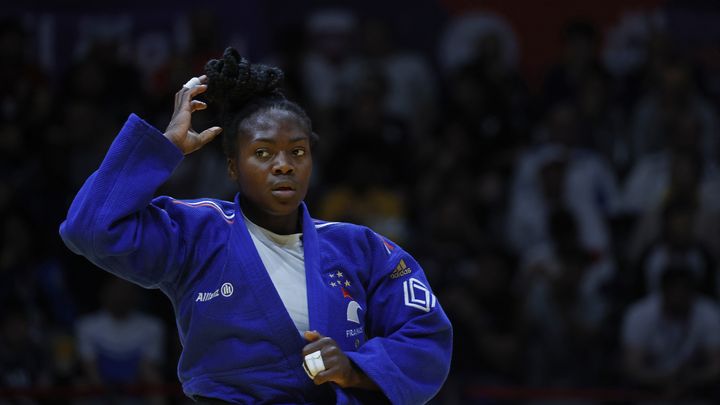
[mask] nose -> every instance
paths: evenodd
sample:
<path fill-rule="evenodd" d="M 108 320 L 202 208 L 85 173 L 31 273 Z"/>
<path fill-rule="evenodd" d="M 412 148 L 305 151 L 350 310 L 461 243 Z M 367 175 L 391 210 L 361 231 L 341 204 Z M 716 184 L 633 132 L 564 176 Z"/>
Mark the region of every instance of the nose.
<path fill-rule="evenodd" d="M 273 174 L 280 175 L 284 175 L 291 174 L 294 170 L 292 163 L 285 152 L 281 152 L 276 155 L 276 159 L 274 160 L 272 170 Z"/>

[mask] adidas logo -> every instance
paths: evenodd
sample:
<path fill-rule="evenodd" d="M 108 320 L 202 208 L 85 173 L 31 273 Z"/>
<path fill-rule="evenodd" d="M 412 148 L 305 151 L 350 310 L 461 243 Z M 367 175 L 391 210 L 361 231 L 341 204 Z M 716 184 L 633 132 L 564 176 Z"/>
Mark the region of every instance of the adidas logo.
<path fill-rule="evenodd" d="M 399 263 L 393 271 L 390 276 L 391 279 L 396 279 L 411 273 L 413 271 L 405 264 L 404 260 L 401 259 Z"/>

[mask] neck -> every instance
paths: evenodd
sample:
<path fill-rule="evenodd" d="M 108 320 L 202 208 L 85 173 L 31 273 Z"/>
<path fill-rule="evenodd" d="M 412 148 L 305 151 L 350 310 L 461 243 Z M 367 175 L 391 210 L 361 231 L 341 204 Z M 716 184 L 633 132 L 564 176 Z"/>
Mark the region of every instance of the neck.
<path fill-rule="evenodd" d="M 299 213 L 300 211 L 299 207 L 287 215 L 273 215 L 259 209 L 241 196 L 240 199 L 240 205 L 246 217 L 255 224 L 274 233 L 281 235 L 288 235 L 302 232 L 302 226 Z"/>

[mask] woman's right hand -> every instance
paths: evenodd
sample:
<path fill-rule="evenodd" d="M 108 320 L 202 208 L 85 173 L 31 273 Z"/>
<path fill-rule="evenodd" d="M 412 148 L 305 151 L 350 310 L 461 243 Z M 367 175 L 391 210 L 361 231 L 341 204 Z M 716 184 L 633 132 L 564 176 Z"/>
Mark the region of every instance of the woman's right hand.
<path fill-rule="evenodd" d="M 203 110 L 207 108 L 207 104 L 192 98 L 207 90 L 207 76 L 204 75 L 199 77 L 199 85 L 195 79 L 189 88 L 184 86 L 175 94 L 175 105 L 172 118 L 164 134 L 164 136 L 174 144 L 185 155 L 194 152 L 216 137 L 222 130 L 222 128 L 215 126 L 198 133 L 191 128 L 191 116 L 194 111 Z"/>

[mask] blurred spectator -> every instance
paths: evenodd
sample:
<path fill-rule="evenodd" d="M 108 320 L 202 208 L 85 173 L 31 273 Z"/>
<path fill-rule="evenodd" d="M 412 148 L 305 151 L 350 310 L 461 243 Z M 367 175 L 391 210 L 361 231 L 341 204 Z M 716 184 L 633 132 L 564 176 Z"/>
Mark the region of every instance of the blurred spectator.
<path fill-rule="evenodd" d="M 2 280 L 0 284 L 0 305 L 4 299 L 11 299 L 23 305 L 25 315 L 30 317 L 34 320 L 42 317 L 43 292 L 40 288 L 38 277 L 41 272 L 37 271 L 37 267 L 40 263 L 41 258 L 34 253 L 33 236 L 37 229 L 27 216 L 19 212 L 18 207 L 12 207 L 13 211 L 5 213 L 0 224 L 0 276 Z"/>
<path fill-rule="evenodd" d="M 47 386 L 52 382 L 50 373 L 52 369 L 49 362 L 50 357 L 45 348 L 45 342 L 41 341 L 32 333 L 31 322 L 26 310 L 20 301 L 7 299 L 2 302 L 3 309 L 0 313 L 0 388 L 23 389 Z"/>
<path fill-rule="evenodd" d="M 379 19 L 372 19 L 365 22 L 361 27 L 361 48 L 363 52 L 363 70 L 376 71 L 382 76 L 385 86 L 382 102 L 383 111 L 388 115 L 396 117 L 402 121 L 408 127 L 413 138 L 418 139 L 426 138 L 437 113 L 436 109 L 437 89 L 436 77 L 427 60 L 420 55 L 408 51 L 395 49 L 394 33 L 389 23 Z"/>
<path fill-rule="evenodd" d="M 606 258 L 599 258 L 581 244 L 578 237 L 578 230 L 573 215 L 565 211 L 557 211 L 549 218 L 550 238 L 545 244 L 537 246 L 524 254 L 521 272 L 516 280 L 519 297 L 524 297 L 523 310 L 528 332 L 532 338 L 528 342 L 527 376 L 532 384 L 569 385 L 588 384 L 597 379 L 603 357 L 600 330 L 607 316 L 609 304 L 604 289 L 614 276 L 614 265 Z"/>
<path fill-rule="evenodd" d="M 674 61 L 670 62 L 666 61 L 659 70 L 659 74 L 652 86 L 641 100 L 637 103 L 631 124 L 631 133 L 633 156 L 638 159 L 655 152 L 662 150 L 664 145 L 668 144 L 674 128 L 673 124 L 682 123 L 686 116 L 695 121 L 692 125 L 698 139 L 697 144 L 702 158 L 706 163 L 715 162 L 718 157 L 718 132 L 720 128 L 718 124 L 717 112 L 698 90 L 690 67 L 687 63 Z"/>
<path fill-rule="evenodd" d="M 478 44 L 486 37 L 494 37 L 498 42 L 500 60 L 498 61 L 503 69 L 510 70 L 514 69 L 519 59 L 519 47 L 515 32 L 507 20 L 500 15 L 489 13 L 474 12 L 460 15 L 448 22 L 440 42 L 438 59 L 441 67 L 446 74 L 451 73 L 472 62 L 477 56 Z"/>
<path fill-rule="evenodd" d="M 347 165 L 347 153 L 366 152 L 376 167 L 370 170 L 376 171 L 373 180 L 383 185 L 399 188 L 408 185 L 414 180 L 411 167 L 407 164 L 408 150 L 412 143 L 408 128 L 402 120 L 384 110 L 383 103 L 387 93 L 387 82 L 378 71 L 369 70 L 357 80 L 349 90 L 354 103 L 348 109 L 339 111 L 343 119 L 338 122 L 339 136 L 336 140 L 323 138 L 320 153 L 325 153 L 324 180 L 331 184 L 344 181 Z"/>
<path fill-rule="evenodd" d="M 622 341 L 626 374 L 631 381 L 674 399 L 685 399 L 713 394 L 720 371 L 720 307 L 716 302 L 698 294 L 695 281 L 689 269 L 670 266 L 662 274 L 660 291 L 652 293 L 629 308 L 626 313 L 622 331 Z"/>
<path fill-rule="evenodd" d="M 374 229 L 378 232 L 399 243 L 403 242 L 407 236 L 407 230 L 405 220 L 405 194 L 402 189 L 390 187 L 383 180 L 388 166 L 380 162 L 371 160 L 372 153 L 353 154 L 349 158 L 344 154 L 346 161 L 342 171 L 345 178 L 343 182 L 329 189 L 319 203 L 318 217 L 330 221 L 345 221 L 365 225 Z"/>
<path fill-rule="evenodd" d="M 615 25 L 607 32 L 603 52 L 603 62 L 615 77 L 622 77 L 629 76 L 642 82 L 648 72 L 644 70 L 656 65 L 655 62 L 664 56 L 665 44 L 660 44 L 661 38 L 666 39 L 663 30 L 666 24 L 666 16 L 661 8 L 647 10 L 624 10 Z M 634 83 L 637 84 L 646 85 L 646 83 Z M 628 81 L 627 85 L 633 85 Z"/>
<path fill-rule="evenodd" d="M 491 384 L 501 384 L 516 383 L 523 379 L 519 369 L 523 346 L 519 307 L 517 298 L 513 293 L 511 286 L 514 274 L 512 257 L 498 249 L 483 248 L 458 266 L 452 274 L 447 287 L 441 293 L 446 297 L 443 304 L 452 320 L 455 333 L 453 367 L 456 372 L 476 383 Z"/>
<path fill-rule="evenodd" d="M 449 76 L 447 85 L 448 97 L 445 113 L 449 119 L 457 121 L 469 130 L 471 144 L 477 156 L 502 165 L 508 165 L 512 157 L 513 148 L 518 146 L 519 142 L 527 137 L 528 123 L 525 119 L 528 115 L 528 96 L 524 83 L 513 71 L 507 70 L 497 65 L 499 60 L 497 38 L 489 36 L 484 38 L 478 45 L 479 48 L 477 58 L 473 63 L 463 66 Z"/>
<path fill-rule="evenodd" d="M 470 147 L 473 148 L 473 157 L 489 164 L 489 166 L 509 168 L 514 158 L 514 150 L 520 142 L 526 140 L 530 125 L 529 121 L 530 99 L 526 84 L 516 70 L 513 52 L 515 44 L 515 38 L 502 28 L 503 24 L 493 16 L 478 15 L 464 17 L 454 21 L 457 25 L 448 29 L 448 37 L 458 36 L 453 44 L 448 45 L 452 52 L 462 53 L 460 59 L 452 63 L 452 67 L 446 70 L 446 98 L 444 115 L 448 121 L 456 121 L 468 131 Z"/>
<path fill-rule="evenodd" d="M 574 216 L 578 226 L 578 235 L 583 247 L 599 253 L 608 252 L 610 245 L 610 236 L 606 221 L 616 210 L 618 195 L 614 174 L 605 160 L 593 151 L 576 147 L 577 135 L 577 111 L 569 104 L 559 104 L 550 111 L 548 118 L 547 142 L 528 150 L 519 157 L 512 183 L 510 206 L 507 228 L 507 236 L 512 247 L 520 254 L 549 239 L 548 221 L 552 213 L 558 210 L 566 210 Z"/>
<path fill-rule="evenodd" d="M 627 11 L 617 26 L 606 34 L 605 63 L 613 75 L 618 93 L 617 103 L 624 111 L 625 120 L 631 115 L 639 99 L 648 93 L 654 91 L 661 70 L 674 51 L 672 41 L 667 30 L 668 21 L 666 13 L 661 9 L 645 11 Z M 633 144 L 629 141 L 629 146 L 634 148 Z"/>
<path fill-rule="evenodd" d="M 409 162 L 415 180 L 411 184 L 411 194 L 408 206 L 410 223 L 414 232 L 410 234 L 414 246 L 427 273 L 437 272 L 440 277 L 449 268 L 460 265 L 464 260 L 471 260 L 478 246 L 486 246 L 492 239 L 492 229 L 503 229 L 504 180 L 498 172 L 487 167 L 489 163 L 477 157 L 476 151 L 471 145 L 471 136 L 466 127 L 455 120 L 446 120 L 434 138 L 417 146 L 414 159 Z"/>
<path fill-rule="evenodd" d="M 662 272 L 666 267 L 677 267 L 688 270 L 691 274 L 694 283 L 707 295 L 718 296 L 718 277 L 714 262 L 704 244 L 694 236 L 693 227 L 695 222 L 696 208 L 692 203 L 685 200 L 670 201 L 665 207 L 660 218 L 661 232 L 657 240 L 648 246 L 640 262 L 642 282 L 640 291 L 651 293 L 659 291 Z"/>
<path fill-rule="evenodd" d="M 612 167 L 615 173 L 621 176 L 627 172 L 631 163 L 630 148 L 625 131 L 622 107 L 618 105 L 616 98 L 613 92 L 613 84 L 609 77 L 601 74 L 590 74 L 579 86 L 577 99 L 579 135 L 578 146 L 598 152 Z"/>
<path fill-rule="evenodd" d="M 30 30 L 26 30 L 18 18 L 8 17 L 2 17 L 0 23 L 0 122 L 16 124 L 21 123 L 34 128 L 46 122 L 53 107 L 50 93 L 45 73 L 38 67 L 36 59 L 30 50 L 34 32 Z"/>
<path fill-rule="evenodd" d="M 599 42 L 597 29 L 591 22 L 582 20 L 575 20 L 567 23 L 563 33 L 563 50 L 562 59 L 559 64 L 551 68 L 546 75 L 543 90 L 543 101 L 546 106 L 552 106 L 564 100 L 578 100 L 583 85 L 594 77 L 606 77 L 607 73 L 598 58 L 598 46 Z"/>
<path fill-rule="evenodd" d="M 0 286 L 0 309 L 6 299 L 23 306 L 23 316 L 28 318 L 33 328 L 43 327 L 47 337 L 58 331 L 68 332 L 72 327 L 75 317 L 76 309 L 75 300 L 67 284 L 63 262 L 55 247 L 55 236 L 46 231 L 45 224 L 33 217 L 28 211 L 28 207 L 9 205 L 6 210 L 0 211 Z"/>
<path fill-rule="evenodd" d="M 107 112 L 118 114 L 122 111 L 136 111 L 141 99 L 143 86 L 140 72 L 130 60 L 121 52 L 123 44 L 122 39 L 113 36 L 106 38 L 101 36 L 86 44 L 87 49 L 83 57 L 77 59 L 69 71 L 62 90 L 64 98 L 91 103 Z M 110 115 L 114 118 L 120 117 Z"/>
<path fill-rule="evenodd" d="M 686 116 L 676 123 L 668 146 L 662 151 L 646 156 L 637 163 L 626 180 L 623 195 L 623 210 L 631 215 L 640 216 L 627 253 L 630 262 L 636 262 L 649 244 L 660 235 L 661 213 L 670 202 L 682 200 L 692 207 L 692 216 L 693 220 L 691 233 L 702 242 L 715 258 L 720 258 L 720 229 L 714 225 L 720 217 L 720 179 L 716 165 L 704 161 L 701 156 L 698 134 L 692 118 Z"/>
<path fill-rule="evenodd" d="M 91 384 L 112 387 L 119 385 L 137 383 L 158 383 L 162 381 L 160 370 L 165 349 L 165 334 L 164 325 L 156 318 L 139 311 L 137 307 L 137 287 L 115 277 L 108 279 L 100 291 L 103 307 L 100 311 L 81 317 L 77 324 L 77 341 L 78 351 L 83 364 L 85 378 Z"/>
<path fill-rule="evenodd" d="M 703 160 L 702 146 L 698 131 L 697 121 L 692 115 L 683 115 L 668 123 L 670 134 L 666 148 L 643 157 L 639 160 L 628 175 L 624 187 L 622 200 L 623 210 L 633 214 L 655 209 L 668 199 L 677 196 L 694 200 L 705 209 L 713 209 L 720 206 L 720 199 L 718 192 L 720 188 L 720 178 L 715 162 Z"/>
<path fill-rule="evenodd" d="M 135 111 L 143 116 L 149 122 L 168 122 L 171 111 L 166 101 L 172 100 L 179 84 L 186 82 L 188 78 L 199 74 L 203 71 L 204 65 L 208 60 L 221 54 L 227 44 L 220 34 L 221 23 L 216 12 L 204 7 L 198 7 L 188 12 L 175 22 L 175 35 L 177 43 L 169 44 L 164 41 L 144 43 L 139 44 L 139 50 L 148 53 L 137 55 L 141 60 L 138 67 L 142 72 L 147 84 L 142 90 L 146 90 L 150 99 L 146 99 L 142 106 L 145 111 Z M 135 90 L 140 90 L 138 85 Z"/>
<path fill-rule="evenodd" d="M 220 28 L 222 24 L 216 12 L 204 7 L 197 7 L 186 14 L 187 21 L 186 23 L 189 27 L 187 42 L 187 49 L 182 49 L 186 59 L 191 65 L 191 69 L 193 73 L 201 72 L 205 64 L 209 59 L 217 57 L 223 51 L 225 40 L 221 38 L 221 32 Z"/>
<path fill-rule="evenodd" d="M 352 12 L 342 9 L 321 9 L 309 16 L 306 22 L 307 49 L 302 61 L 302 82 L 311 113 L 315 118 L 317 128 L 322 133 L 328 130 L 334 133 L 332 129 L 334 124 L 333 115 L 336 108 L 348 108 L 352 102 L 346 97 L 352 84 L 362 72 L 355 44 L 356 28 L 356 17 Z"/>
<path fill-rule="evenodd" d="M 464 260 L 471 259 L 477 248 L 487 242 L 488 236 L 480 229 L 478 221 L 479 215 L 471 200 L 465 195 L 456 190 L 473 183 L 468 181 L 468 177 L 459 177 L 447 185 L 443 185 L 445 192 L 441 194 L 442 198 L 437 198 L 432 206 L 431 215 L 424 214 L 419 234 L 414 234 L 417 249 L 420 250 L 420 255 L 425 271 L 432 276 L 442 277 L 446 269 L 461 265 Z"/>
<path fill-rule="evenodd" d="M 119 125 L 112 116 L 114 110 L 105 109 L 94 101 L 89 99 L 68 97 L 58 109 L 57 113 L 58 117 L 50 131 L 56 132 L 50 136 L 56 138 L 58 149 L 65 153 L 61 162 L 55 156 L 53 163 L 63 168 L 62 175 L 68 186 L 75 190 L 79 189 L 88 175 L 98 168 L 105 154 L 103 148 L 107 148 L 112 141 L 114 133 L 113 125 Z M 55 172 L 49 176 L 59 176 Z"/>
<path fill-rule="evenodd" d="M 38 195 L 44 181 L 43 165 L 38 156 L 42 148 L 42 134 L 54 108 L 52 95 L 48 86 L 48 78 L 38 66 L 36 58 L 30 50 L 34 32 L 24 27 L 18 18 L 0 18 L 0 210 L 0 215 L 9 214 L 13 211 L 7 206 L 13 204 L 26 206 L 27 210 L 41 215 L 45 208 L 39 198 L 33 199 L 28 198 L 20 204 L 20 196 Z"/>
<path fill-rule="evenodd" d="M 116 129 L 127 116 L 129 111 L 137 111 L 144 95 L 144 89 L 139 71 L 123 53 L 121 38 L 101 32 L 98 37 L 87 40 L 83 47 L 84 51 L 64 74 L 59 91 L 62 96 L 62 101 L 54 111 L 53 124 L 47 137 L 65 154 L 61 162 L 51 162 L 63 168 L 63 176 L 73 190 L 77 190 L 91 172 L 98 167 L 108 146 L 112 142 Z"/>

